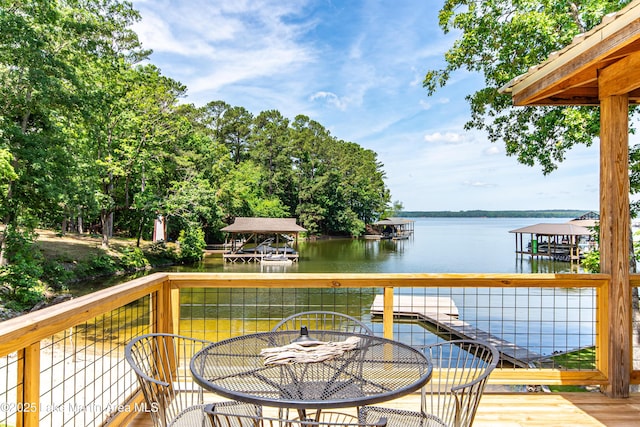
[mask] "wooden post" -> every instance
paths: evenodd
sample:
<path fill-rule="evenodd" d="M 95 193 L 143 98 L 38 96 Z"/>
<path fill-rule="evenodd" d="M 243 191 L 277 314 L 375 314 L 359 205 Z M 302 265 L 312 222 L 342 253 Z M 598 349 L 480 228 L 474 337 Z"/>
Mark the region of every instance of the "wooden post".
<path fill-rule="evenodd" d="M 611 275 L 608 298 L 608 326 L 609 330 L 608 363 L 609 383 L 603 390 L 610 397 L 623 398 L 629 396 L 631 365 L 631 290 L 629 282 L 629 184 L 628 161 L 628 94 L 602 96 L 600 101 L 601 115 L 600 148 L 600 256 L 601 272 Z"/>
<path fill-rule="evenodd" d="M 175 298 L 174 291 L 178 293 L 178 305 L 179 303 L 179 290 L 170 288 L 172 285 L 170 280 L 165 280 L 162 287 L 156 292 L 151 295 L 150 307 L 152 316 L 151 317 L 151 326 L 152 332 L 163 333 L 177 333 L 177 329 L 175 327 L 175 320 L 174 313 L 175 309 L 173 299 Z M 179 305 L 178 307 L 178 322 L 179 320 Z"/>
<path fill-rule="evenodd" d="M 180 333 L 180 307 L 181 309 L 180 300 L 180 289 L 174 286 L 171 286 L 169 296 L 169 302 L 165 308 L 170 308 L 170 316 L 169 321 L 171 329 L 171 333 L 178 334 Z"/>
<path fill-rule="evenodd" d="M 17 388 L 18 393 L 17 402 L 21 409 L 17 413 L 17 427 L 37 426 L 39 422 L 40 410 L 40 342 L 36 342 L 19 351 L 18 373 L 18 381 L 22 381 Z"/>
<path fill-rule="evenodd" d="M 393 339 L 394 333 L 393 334 L 394 312 L 393 302 L 394 298 L 394 287 L 385 287 L 383 295 L 383 336 L 389 339 Z"/>

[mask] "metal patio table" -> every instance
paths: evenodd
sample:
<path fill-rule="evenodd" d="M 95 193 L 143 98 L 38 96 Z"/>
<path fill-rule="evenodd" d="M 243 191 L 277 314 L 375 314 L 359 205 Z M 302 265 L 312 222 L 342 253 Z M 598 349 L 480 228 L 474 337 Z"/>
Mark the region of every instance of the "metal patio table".
<path fill-rule="evenodd" d="M 301 417 L 306 417 L 306 410 L 311 409 L 341 408 L 362 406 L 391 400 L 420 389 L 431 377 L 432 365 L 422 352 L 406 344 L 376 336 L 332 331 L 309 331 L 312 338 L 322 342 L 343 342 L 350 337 L 359 337 L 359 342 L 356 348 L 325 361 L 304 363 L 266 364 L 260 353 L 265 348 L 281 347 L 291 343 L 301 335 L 299 331 L 273 331 L 235 337 L 212 344 L 195 354 L 191 361 L 190 367 L 195 381 L 205 389 L 231 399 L 273 407 L 298 409 Z"/>

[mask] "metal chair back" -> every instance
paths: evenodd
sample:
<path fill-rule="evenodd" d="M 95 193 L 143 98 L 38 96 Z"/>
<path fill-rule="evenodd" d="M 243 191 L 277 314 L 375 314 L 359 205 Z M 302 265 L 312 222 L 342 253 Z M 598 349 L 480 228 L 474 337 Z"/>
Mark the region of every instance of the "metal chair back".
<path fill-rule="evenodd" d="M 138 336 L 128 343 L 125 349 L 125 355 L 126 359 L 136 373 L 152 419 L 155 426 L 164 427 L 171 425 L 208 425 L 208 417 L 204 416 L 203 389 L 194 382 L 188 366 L 192 355 L 212 342 L 171 334 L 154 333 Z"/>
<path fill-rule="evenodd" d="M 421 390 L 421 411 L 413 411 L 377 406 L 365 406 L 359 410 L 360 421 L 366 421 L 386 417 L 390 426 L 399 427 L 468 427 L 472 424 L 489 375 L 499 362 L 499 352 L 492 346 L 482 342 L 470 340 L 456 340 L 420 347 L 431 360 L 434 367 L 431 380 Z"/>
<path fill-rule="evenodd" d="M 282 320 L 272 328 L 273 331 L 284 330 L 296 330 L 300 331 L 303 326 L 307 327 L 309 331 L 318 330 L 322 330 L 348 332 L 373 335 L 373 331 L 365 324 L 359 320 L 351 316 L 341 313 L 329 311 L 307 311 L 294 314 Z"/>
<path fill-rule="evenodd" d="M 357 418 L 347 414 L 338 413 L 327 411 L 322 411 L 319 416 L 318 420 L 311 418 L 293 420 L 285 418 L 267 417 L 260 415 L 249 415 L 241 413 L 233 414 L 229 412 L 221 412 L 209 406 L 205 406 L 205 413 L 210 417 L 210 421 L 214 427 L 386 427 L 386 419 L 382 418 L 374 422 L 363 423 L 358 422 Z"/>
<path fill-rule="evenodd" d="M 446 425 L 458 427 L 467 427 L 472 425 L 478 406 L 489 376 L 499 361 L 499 354 L 495 347 L 483 342 L 471 340 L 456 340 L 425 346 L 424 351 L 434 365 L 432 379 L 422 388 L 421 399 L 422 413 L 432 414 L 443 420 Z"/>

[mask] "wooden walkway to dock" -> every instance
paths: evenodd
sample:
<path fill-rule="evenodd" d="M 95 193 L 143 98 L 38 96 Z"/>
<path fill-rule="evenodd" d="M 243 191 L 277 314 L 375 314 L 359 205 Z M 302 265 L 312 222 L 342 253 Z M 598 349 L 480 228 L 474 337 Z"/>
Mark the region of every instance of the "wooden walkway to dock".
<path fill-rule="evenodd" d="M 395 317 L 399 318 L 412 319 L 432 325 L 439 332 L 453 336 L 457 339 L 468 339 L 485 341 L 495 346 L 500 353 L 502 361 L 518 367 L 529 367 L 532 361 L 541 360 L 543 356 L 524 347 L 519 346 L 490 333 L 482 330 L 458 318 L 459 314 L 457 306 L 451 298 L 420 295 L 394 295 L 393 308 Z M 384 306 L 383 295 L 376 295 L 370 309 L 372 316 L 382 315 Z"/>

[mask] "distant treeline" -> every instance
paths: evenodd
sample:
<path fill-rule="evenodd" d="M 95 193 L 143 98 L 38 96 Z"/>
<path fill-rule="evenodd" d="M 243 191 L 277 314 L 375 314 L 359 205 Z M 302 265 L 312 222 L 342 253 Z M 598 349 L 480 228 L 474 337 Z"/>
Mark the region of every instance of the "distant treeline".
<path fill-rule="evenodd" d="M 500 218 L 577 218 L 589 212 L 588 210 L 519 210 L 497 211 L 475 210 L 469 210 L 467 211 L 406 211 L 398 212 L 396 216 L 403 217 L 477 217 Z"/>

